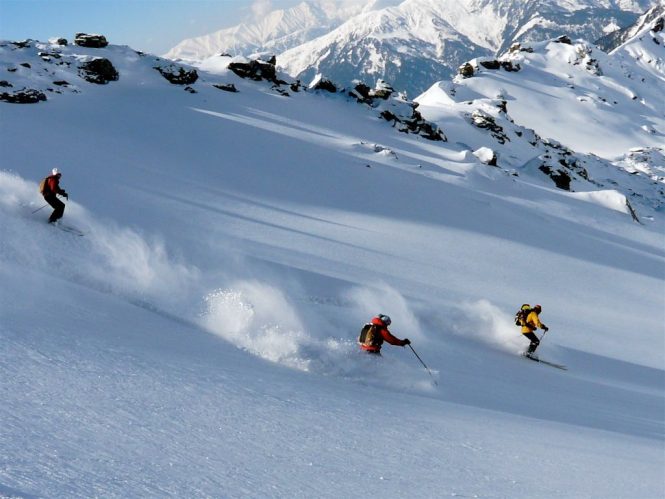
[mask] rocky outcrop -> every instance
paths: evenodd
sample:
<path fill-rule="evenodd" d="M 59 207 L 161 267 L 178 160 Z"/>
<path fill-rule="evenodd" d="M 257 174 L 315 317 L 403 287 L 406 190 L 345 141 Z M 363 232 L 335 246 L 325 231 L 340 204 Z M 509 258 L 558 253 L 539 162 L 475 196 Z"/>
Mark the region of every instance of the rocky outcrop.
<path fill-rule="evenodd" d="M 33 40 L 29 39 L 22 41 L 14 41 L 10 43 L 19 49 L 32 47 L 32 44 Z"/>
<path fill-rule="evenodd" d="M 354 88 L 348 91 L 349 96 L 355 98 L 358 103 L 365 104 L 379 111 L 379 116 L 385 120 L 390 122 L 401 132 L 417 134 L 429 140 L 438 141 L 447 141 L 446 137 L 437 125 L 424 119 L 417 109 L 418 103 L 406 100 L 402 95 L 394 96 L 395 92 L 391 85 L 380 79 L 374 89 L 361 82 L 357 81 L 353 82 Z"/>
<path fill-rule="evenodd" d="M 338 90 L 335 84 L 330 80 L 319 74 L 313 80 L 310 84 L 308 88 L 310 90 L 320 90 L 325 91 L 331 93 L 337 93 Z"/>
<path fill-rule="evenodd" d="M 91 48 L 103 48 L 108 46 L 108 42 L 105 36 L 96 34 L 76 33 L 74 43 L 79 46 Z"/>
<path fill-rule="evenodd" d="M 28 104 L 37 103 L 41 101 L 46 101 L 46 95 L 42 92 L 37 90 L 25 88 L 11 93 L 5 92 L 0 93 L 0 101 L 18 104 Z"/>
<path fill-rule="evenodd" d="M 238 91 L 234 84 L 213 84 L 213 87 L 228 92 L 237 93 Z"/>
<path fill-rule="evenodd" d="M 173 84 L 182 85 L 190 85 L 196 82 L 198 78 L 198 72 L 194 69 L 185 69 L 184 67 L 174 64 L 166 64 L 153 67 L 168 81 Z"/>
<path fill-rule="evenodd" d="M 241 78 L 250 79 L 256 81 L 268 81 L 279 85 L 286 84 L 286 82 L 277 78 L 276 64 L 276 59 L 273 55 L 268 61 L 257 59 L 244 62 L 231 62 L 228 66 L 229 69 Z"/>
<path fill-rule="evenodd" d="M 117 81 L 119 78 L 119 73 L 108 59 L 104 58 L 98 58 L 82 63 L 79 67 L 79 76 L 89 82 L 97 84 L 105 84 L 111 81 Z"/>
<path fill-rule="evenodd" d="M 565 190 L 570 192 L 571 177 L 565 170 L 561 169 L 554 169 L 549 166 L 545 165 L 541 165 L 539 169 L 553 180 L 557 188 Z"/>
<path fill-rule="evenodd" d="M 495 139 L 501 144 L 505 144 L 505 142 L 510 140 L 504 131 L 503 127 L 497 124 L 495 119 L 490 115 L 478 109 L 476 109 L 470 116 L 472 124 L 478 128 L 488 130 Z"/>
<path fill-rule="evenodd" d="M 520 64 L 513 64 L 512 61 L 502 61 L 494 59 L 495 60 L 480 60 L 479 65 L 487 69 L 494 70 L 504 69 L 505 71 L 512 72 L 516 72 L 521 70 Z"/>
<path fill-rule="evenodd" d="M 475 72 L 474 68 L 472 64 L 468 62 L 466 62 L 458 68 L 458 74 L 462 76 L 464 78 L 468 78 L 473 77 Z"/>

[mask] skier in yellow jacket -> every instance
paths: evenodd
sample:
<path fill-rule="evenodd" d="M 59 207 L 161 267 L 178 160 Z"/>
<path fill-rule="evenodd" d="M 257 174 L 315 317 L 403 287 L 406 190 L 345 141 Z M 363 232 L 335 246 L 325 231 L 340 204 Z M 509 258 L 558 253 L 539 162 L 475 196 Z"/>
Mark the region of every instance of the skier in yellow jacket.
<path fill-rule="evenodd" d="M 534 353 L 538 346 L 540 341 L 535 332 L 539 328 L 547 332 L 549 328 L 540 321 L 539 314 L 541 313 L 542 309 L 541 305 L 535 305 L 528 314 L 526 319 L 523 323 L 521 333 L 528 338 L 531 342 L 526 353 L 527 356 L 534 356 Z"/>

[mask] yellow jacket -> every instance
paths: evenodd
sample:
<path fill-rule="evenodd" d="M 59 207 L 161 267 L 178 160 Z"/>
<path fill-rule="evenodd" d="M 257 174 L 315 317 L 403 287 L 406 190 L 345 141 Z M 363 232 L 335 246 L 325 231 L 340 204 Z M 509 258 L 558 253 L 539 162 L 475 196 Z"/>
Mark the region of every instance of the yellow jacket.
<path fill-rule="evenodd" d="M 524 325 L 522 327 L 522 334 L 533 332 L 539 328 L 544 330 L 545 326 L 541 322 L 537 313 L 533 309 L 528 315 Z"/>

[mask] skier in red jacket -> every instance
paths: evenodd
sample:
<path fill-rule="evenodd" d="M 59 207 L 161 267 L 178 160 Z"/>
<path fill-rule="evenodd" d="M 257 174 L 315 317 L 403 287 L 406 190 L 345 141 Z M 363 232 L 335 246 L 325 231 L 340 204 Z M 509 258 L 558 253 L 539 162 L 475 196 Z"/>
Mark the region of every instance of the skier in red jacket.
<path fill-rule="evenodd" d="M 57 194 L 68 199 L 68 195 L 59 185 L 61 174 L 57 168 L 53 168 L 52 174 L 44 179 L 42 193 L 45 200 L 54 210 L 47 222 L 52 223 L 63 217 L 65 204 L 57 198 Z"/>
<path fill-rule="evenodd" d="M 408 338 L 402 340 L 392 335 L 388 328 L 391 323 L 390 317 L 383 314 L 378 314 L 363 329 L 359 341 L 361 349 L 368 353 L 380 354 L 381 347 L 384 341 L 397 346 L 405 346 L 411 344 Z"/>

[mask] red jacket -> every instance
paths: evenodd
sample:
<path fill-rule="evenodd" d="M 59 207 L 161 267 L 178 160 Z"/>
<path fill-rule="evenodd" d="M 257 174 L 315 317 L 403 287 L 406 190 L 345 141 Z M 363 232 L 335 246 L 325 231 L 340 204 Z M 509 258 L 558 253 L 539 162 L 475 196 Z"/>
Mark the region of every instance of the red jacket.
<path fill-rule="evenodd" d="M 52 175 L 47 177 L 46 182 L 46 188 L 44 192 L 44 196 L 60 194 L 61 195 L 65 194 L 64 190 L 60 188 L 59 184 L 60 174 L 55 174 L 57 175 Z"/>
<path fill-rule="evenodd" d="M 405 344 L 404 340 L 401 340 L 391 334 L 387 327 L 378 317 L 374 317 L 371 322 L 373 325 L 378 326 L 378 332 L 380 333 L 380 337 L 376 343 L 372 345 L 365 344 L 361 344 L 361 348 L 364 350 L 374 352 L 379 352 L 381 348 L 383 342 L 386 341 L 390 344 L 400 346 L 404 346 Z"/>

